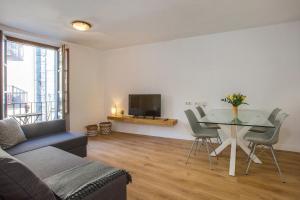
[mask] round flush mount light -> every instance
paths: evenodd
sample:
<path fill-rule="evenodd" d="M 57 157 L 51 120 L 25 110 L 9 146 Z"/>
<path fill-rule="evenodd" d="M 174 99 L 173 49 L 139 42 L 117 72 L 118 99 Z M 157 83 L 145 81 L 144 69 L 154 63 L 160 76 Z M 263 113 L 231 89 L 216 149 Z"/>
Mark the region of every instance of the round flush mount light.
<path fill-rule="evenodd" d="M 89 23 L 84 21 L 76 20 L 72 22 L 72 25 L 75 30 L 82 31 L 86 31 L 88 30 L 93 26 Z"/>

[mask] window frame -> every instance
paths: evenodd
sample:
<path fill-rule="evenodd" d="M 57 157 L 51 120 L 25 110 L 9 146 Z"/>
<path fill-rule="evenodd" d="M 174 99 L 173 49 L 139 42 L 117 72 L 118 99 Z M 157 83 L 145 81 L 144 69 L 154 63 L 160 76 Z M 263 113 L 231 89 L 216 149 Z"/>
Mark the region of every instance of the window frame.
<path fill-rule="evenodd" d="M 58 50 L 60 47 L 55 46 L 43 43 L 36 42 L 28 40 L 26 40 L 10 36 L 6 35 L 5 36 L 6 40 L 22 44 L 33 46 L 44 48 Z"/>
<path fill-rule="evenodd" d="M 15 42 L 21 44 L 44 48 L 47 49 L 51 49 L 55 50 L 59 55 L 59 50 L 63 47 L 65 51 L 66 55 L 65 56 L 64 67 L 66 71 L 67 77 L 63 77 L 63 82 L 65 82 L 64 78 L 68 78 L 66 80 L 65 90 L 62 92 L 67 93 L 63 95 L 63 107 L 64 109 L 60 112 L 62 112 L 62 119 L 69 121 L 68 117 L 70 109 L 69 102 L 69 80 L 70 82 L 69 73 L 69 48 L 67 48 L 65 44 L 61 47 L 51 45 L 23 39 L 14 37 L 7 35 L 4 34 L 2 30 L 0 30 L 0 119 L 1 121 L 4 117 L 4 108 L 3 110 L 4 102 L 3 98 L 4 96 L 4 74 L 5 56 L 6 50 L 4 49 L 6 45 L 3 43 L 7 41 Z M 59 65 L 60 59 L 58 54 L 57 65 Z M 64 107 L 65 105 L 66 107 L 65 109 Z"/>
<path fill-rule="evenodd" d="M 3 103 L 3 96 L 4 98 L 3 93 L 3 71 L 5 63 L 4 62 L 4 53 L 7 51 L 4 49 L 5 45 L 4 44 L 5 38 L 4 34 L 2 30 L 0 30 L 0 120 L 2 120 L 4 116 Z"/>

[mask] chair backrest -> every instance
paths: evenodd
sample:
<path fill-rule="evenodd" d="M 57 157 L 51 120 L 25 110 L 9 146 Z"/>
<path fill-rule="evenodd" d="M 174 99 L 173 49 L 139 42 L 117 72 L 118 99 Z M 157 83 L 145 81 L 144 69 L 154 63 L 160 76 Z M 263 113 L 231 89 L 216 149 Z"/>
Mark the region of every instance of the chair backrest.
<path fill-rule="evenodd" d="M 279 135 L 281 127 L 284 121 L 288 116 L 288 114 L 284 113 L 282 113 L 278 115 L 277 116 L 274 123 L 275 127 L 274 132 L 272 136 L 270 141 L 268 141 L 272 144 L 276 144 L 277 143 L 279 139 Z"/>
<path fill-rule="evenodd" d="M 202 119 L 203 116 L 204 118 L 206 114 L 205 113 L 202 107 L 201 106 L 197 106 L 196 108 Z"/>
<path fill-rule="evenodd" d="M 269 121 L 274 124 L 276 117 L 281 110 L 280 108 L 275 108 L 271 113 L 268 118 Z"/>
<path fill-rule="evenodd" d="M 199 124 L 197 119 L 193 111 L 189 109 L 185 111 L 184 111 L 188 120 L 190 125 L 193 132 L 194 133 L 199 133 L 202 129 L 201 125 Z"/>

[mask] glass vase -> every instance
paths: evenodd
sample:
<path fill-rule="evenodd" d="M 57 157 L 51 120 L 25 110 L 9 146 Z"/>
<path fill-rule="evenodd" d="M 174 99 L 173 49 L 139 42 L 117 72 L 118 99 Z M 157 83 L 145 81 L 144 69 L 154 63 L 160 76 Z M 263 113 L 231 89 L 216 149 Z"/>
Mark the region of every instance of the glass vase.
<path fill-rule="evenodd" d="M 238 106 L 233 106 L 232 109 L 233 118 L 236 119 L 238 118 Z"/>

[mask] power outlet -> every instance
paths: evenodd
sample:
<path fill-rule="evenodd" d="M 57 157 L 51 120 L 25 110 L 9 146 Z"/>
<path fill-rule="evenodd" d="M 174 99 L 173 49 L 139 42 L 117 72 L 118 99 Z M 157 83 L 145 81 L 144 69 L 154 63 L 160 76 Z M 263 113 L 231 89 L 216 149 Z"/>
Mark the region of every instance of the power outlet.
<path fill-rule="evenodd" d="M 192 105 L 192 102 L 188 101 L 187 102 L 186 100 L 185 105 L 190 106 Z"/>
<path fill-rule="evenodd" d="M 207 105 L 207 103 L 205 102 L 195 102 L 194 104 L 195 106 L 199 106 L 206 107 Z"/>

